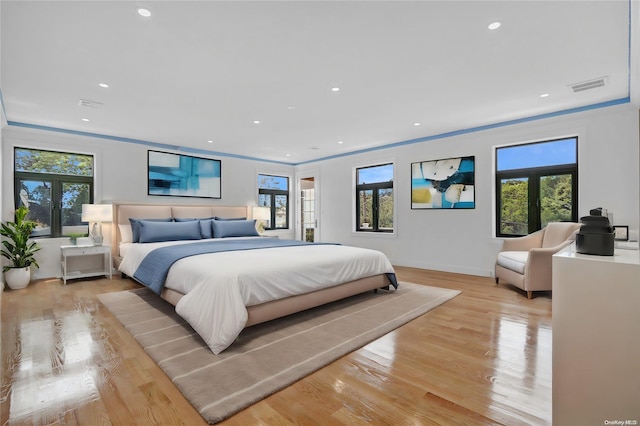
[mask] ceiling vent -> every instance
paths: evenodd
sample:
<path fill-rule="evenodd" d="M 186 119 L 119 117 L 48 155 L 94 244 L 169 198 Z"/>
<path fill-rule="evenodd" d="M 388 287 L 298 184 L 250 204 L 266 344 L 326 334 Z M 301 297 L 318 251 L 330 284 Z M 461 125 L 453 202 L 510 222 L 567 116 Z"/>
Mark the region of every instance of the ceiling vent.
<path fill-rule="evenodd" d="M 599 78 L 570 85 L 569 87 L 573 93 L 576 93 L 597 88 L 605 86 L 606 81 L 606 77 L 601 77 L 603 78 Z"/>
<path fill-rule="evenodd" d="M 103 103 L 84 99 L 80 99 L 79 102 L 79 106 L 93 108 L 97 109 L 103 106 Z"/>

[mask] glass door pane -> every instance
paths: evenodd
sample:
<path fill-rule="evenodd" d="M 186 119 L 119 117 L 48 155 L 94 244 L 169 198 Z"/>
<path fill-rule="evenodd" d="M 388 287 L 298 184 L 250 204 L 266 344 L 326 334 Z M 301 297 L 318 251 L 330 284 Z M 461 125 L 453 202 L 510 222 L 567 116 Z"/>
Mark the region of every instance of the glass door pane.
<path fill-rule="evenodd" d="M 540 179 L 540 211 L 541 227 L 545 227 L 549 222 L 564 221 L 571 221 L 573 208 L 572 201 L 572 174 L 557 175 L 543 176 Z"/>
<path fill-rule="evenodd" d="M 19 181 L 20 188 L 19 193 L 19 204 L 25 206 L 30 210 L 26 218 L 33 221 L 37 224 L 32 232 L 31 236 L 51 236 L 52 232 L 51 225 L 52 221 L 51 198 L 52 182 L 48 181 L 26 180 Z"/>
<path fill-rule="evenodd" d="M 529 212 L 528 191 L 529 182 L 527 178 L 518 178 L 516 179 L 502 179 L 500 183 L 501 194 L 500 195 L 501 206 L 500 213 L 500 233 L 504 235 L 528 235 Z"/>
<path fill-rule="evenodd" d="M 82 209 L 82 204 L 90 204 L 90 195 L 91 185 L 84 183 L 76 183 L 62 182 L 62 207 L 61 211 L 62 219 L 62 235 L 77 234 L 88 234 L 88 224 L 81 222 Z"/>
<path fill-rule="evenodd" d="M 264 207 L 271 207 L 271 195 L 269 194 L 259 194 L 258 201 L 258 205 Z M 264 228 L 267 229 L 272 229 L 271 220 L 272 219 L 267 219 L 269 220 L 264 220 Z"/>
<path fill-rule="evenodd" d="M 359 204 L 359 208 L 358 229 L 373 229 L 372 223 L 373 211 L 373 190 L 358 190 Z"/>
<path fill-rule="evenodd" d="M 287 228 L 287 206 L 288 196 L 284 195 L 275 195 L 275 202 L 276 210 L 275 215 L 276 213 L 275 222 L 276 228 Z"/>
<path fill-rule="evenodd" d="M 380 230 L 393 231 L 393 188 L 387 188 L 385 189 L 379 189 L 378 192 L 379 209 L 378 214 L 378 229 Z"/>
<path fill-rule="evenodd" d="M 302 209 L 301 208 L 302 221 L 301 219 L 302 227 L 302 240 L 308 242 L 314 242 L 315 240 L 315 190 L 312 186 L 311 188 L 301 190 L 301 203 Z M 312 180 L 310 184 L 314 184 Z"/>

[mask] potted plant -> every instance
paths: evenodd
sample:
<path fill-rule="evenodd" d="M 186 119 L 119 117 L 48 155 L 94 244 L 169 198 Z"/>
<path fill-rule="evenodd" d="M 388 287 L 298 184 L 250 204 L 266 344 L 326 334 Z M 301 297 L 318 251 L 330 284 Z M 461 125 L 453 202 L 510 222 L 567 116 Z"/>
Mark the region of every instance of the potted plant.
<path fill-rule="evenodd" d="M 77 243 L 78 238 L 81 238 L 86 236 L 86 234 L 84 233 L 70 233 L 72 234 L 68 234 L 68 235 L 70 242 L 72 245 L 76 245 Z"/>
<path fill-rule="evenodd" d="M 9 222 L 1 224 L 0 235 L 7 238 L 2 240 L 2 246 L 1 254 L 10 261 L 10 264 L 3 267 L 6 282 L 9 287 L 13 289 L 25 288 L 30 283 L 30 266 L 39 267 L 34 255 L 41 248 L 34 242 L 29 240 L 32 231 L 37 223 L 25 219 L 28 213 L 28 207 L 22 206 L 16 210 L 15 217 L 15 222 Z"/>

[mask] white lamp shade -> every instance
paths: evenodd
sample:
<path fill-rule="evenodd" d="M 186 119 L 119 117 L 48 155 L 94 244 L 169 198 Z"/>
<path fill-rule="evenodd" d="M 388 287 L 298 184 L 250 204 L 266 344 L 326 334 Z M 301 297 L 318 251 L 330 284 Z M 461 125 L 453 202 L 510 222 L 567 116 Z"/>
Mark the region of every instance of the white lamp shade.
<path fill-rule="evenodd" d="M 81 220 L 84 222 L 112 222 L 112 204 L 82 204 L 82 213 Z"/>
<path fill-rule="evenodd" d="M 254 206 L 253 209 L 252 213 L 253 219 L 262 220 L 269 220 L 271 211 L 269 207 Z"/>

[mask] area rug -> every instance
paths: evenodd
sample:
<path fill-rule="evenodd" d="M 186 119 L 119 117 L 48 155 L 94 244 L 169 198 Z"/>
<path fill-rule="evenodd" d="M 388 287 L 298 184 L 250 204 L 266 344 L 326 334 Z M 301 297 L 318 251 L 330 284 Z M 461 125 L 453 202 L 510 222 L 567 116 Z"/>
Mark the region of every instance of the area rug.
<path fill-rule="evenodd" d="M 456 296 L 459 291 L 401 282 L 397 291 L 369 292 L 245 329 L 234 343 L 219 355 L 214 355 L 189 325 L 175 313 L 174 307 L 146 288 L 98 295 L 99 299 L 126 328 L 175 384 L 206 421 L 212 424 L 224 420 L 237 412 L 393 330 Z"/>

